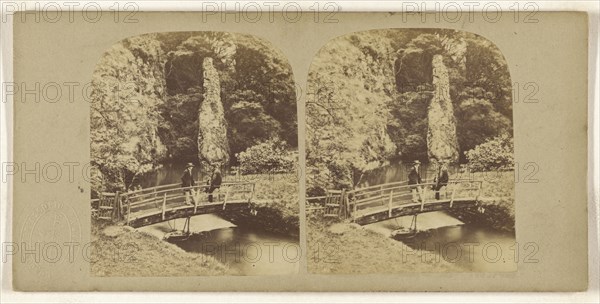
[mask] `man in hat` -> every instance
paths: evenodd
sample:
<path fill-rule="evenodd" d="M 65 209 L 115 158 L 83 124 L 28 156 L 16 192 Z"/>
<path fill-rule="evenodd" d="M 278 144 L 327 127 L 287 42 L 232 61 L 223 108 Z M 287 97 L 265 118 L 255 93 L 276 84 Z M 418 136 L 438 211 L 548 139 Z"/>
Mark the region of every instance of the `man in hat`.
<path fill-rule="evenodd" d="M 195 184 L 193 176 L 193 171 L 192 171 L 194 166 L 192 163 L 188 163 L 181 177 L 182 184 L 182 188 L 184 188 L 185 199 L 185 203 L 193 205 L 192 200 L 195 200 L 195 192 L 193 188 L 188 188 L 195 186 Z"/>
<path fill-rule="evenodd" d="M 434 179 L 434 181 L 435 185 L 433 185 L 433 189 L 435 192 L 435 199 L 438 200 L 440 199 L 440 192 L 441 188 L 446 187 L 448 183 L 449 179 L 447 164 L 443 162 L 440 162 L 438 168 L 437 173 Z"/>
<path fill-rule="evenodd" d="M 412 185 L 410 188 L 412 193 L 412 197 L 414 202 L 418 202 L 419 200 L 419 194 L 421 191 L 421 186 L 418 185 L 422 183 L 422 181 L 419 170 L 420 162 L 419 160 L 415 160 L 412 165 L 411 171 L 409 172 L 408 179 L 408 185 Z"/>
<path fill-rule="evenodd" d="M 208 198 L 209 202 L 213 202 L 213 194 L 211 194 L 215 191 L 213 190 L 220 189 L 220 188 L 222 181 L 222 175 L 220 169 L 220 164 L 216 163 L 213 168 L 213 172 L 211 176 L 210 182 L 210 186 L 208 190 L 208 194 L 209 194 Z"/>

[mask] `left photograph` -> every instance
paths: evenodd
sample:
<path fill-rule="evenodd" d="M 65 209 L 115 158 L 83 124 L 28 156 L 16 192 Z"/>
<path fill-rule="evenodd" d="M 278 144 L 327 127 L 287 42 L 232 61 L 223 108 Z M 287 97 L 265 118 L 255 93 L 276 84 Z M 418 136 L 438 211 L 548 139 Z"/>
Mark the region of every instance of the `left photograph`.
<path fill-rule="evenodd" d="M 226 32 L 170 32 L 139 35 L 116 42 L 102 55 L 93 73 L 89 93 L 91 97 L 90 122 L 92 241 L 90 252 L 91 276 L 195 276 L 218 275 L 277 275 L 298 273 L 301 254 L 299 240 L 297 100 L 292 69 L 284 55 L 269 42 L 256 36 Z"/>

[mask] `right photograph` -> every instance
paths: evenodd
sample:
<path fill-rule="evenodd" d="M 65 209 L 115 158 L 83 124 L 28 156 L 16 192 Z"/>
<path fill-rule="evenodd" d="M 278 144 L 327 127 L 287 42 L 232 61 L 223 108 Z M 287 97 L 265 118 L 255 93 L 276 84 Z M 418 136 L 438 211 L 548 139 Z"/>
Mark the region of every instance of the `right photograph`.
<path fill-rule="evenodd" d="M 537 246 L 515 246 L 515 176 L 518 172 L 514 159 L 512 94 L 518 94 L 518 85 L 513 88 L 507 63 L 501 51 L 488 39 L 468 32 L 442 29 L 383 29 L 351 33 L 331 40 L 316 54 L 309 71 L 306 107 L 306 201 L 308 256 L 308 272 L 316 274 L 342 274 L 420 272 L 516 272 L 518 257 L 536 253 Z"/>

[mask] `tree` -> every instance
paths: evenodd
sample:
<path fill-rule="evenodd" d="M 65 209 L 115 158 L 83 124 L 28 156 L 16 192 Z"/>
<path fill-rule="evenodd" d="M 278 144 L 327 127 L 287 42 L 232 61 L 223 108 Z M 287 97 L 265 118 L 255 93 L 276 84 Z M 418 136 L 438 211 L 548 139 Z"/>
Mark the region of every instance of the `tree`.
<path fill-rule="evenodd" d="M 164 155 L 165 150 L 157 133 L 157 127 L 162 119 L 158 110 L 165 96 L 164 68 L 164 55 L 160 43 L 154 35 L 143 35 L 126 39 L 114 45 L 102 56 L 93 75 L 91 86 L 91 156 L 92 164 L 102 177 L 104 184 L 93 190 L 98 191 L 126 190 L 130 188 L 138 176 L 153 169 Z"/>
<path fill-rule="evenodd" d="M 447 135 L 437 136 L 442 140 L 453 138 L 450 151 L 445 157 L 456 161 L 458 151 L 459 162 L 466 162 L 464 152 L 492 137 L 505 133 L 512 137 L 511 83 L 507 65 L 499 50 L 489 41 L 479 36 L 466 32 L 438 29 L 389 29 L 353 33 L 333 39 L 318 52 L 310 68 L 308 86 L 306 148 L 308 185 L 312 190 L 320 187 L 352 188 L 371 169 L 383 165 L 397 158 L 407 161 L 418 159 L 425 162 L 433 155 L 428 147 L 428 133 L 439 126 L 429 126 L 440 120 L 432 114 L 431 104 L 436 95 L 445 97 L 446 102 L 438 108 L 444 111 Z M 440 84 L 434 84 L 434 59 L 436 55 L 442 69 L 447 80 Z"/>
<path fill-rule="evenodd" d="M 240 165 L 241 172 L 245 174 L 259 174 L 283 172 L 293 171 L 295 155 L 291 154 L 286 142 L 276 138 L 274 138 L 259 143 L 241 152 L 237 155 Z"/>
<path fill-rule="evenodd" d="M 284 56 L 267 42 L 254 36 L 228 33 L 196 32 L 164 37 L 171 49 L 164 49 L 170 54 L 166 64 L 167 84 L 170 94 L 181 97 L 178 101 L 197 104 L 200 108 L 204 102 L 203 73 L 202 62 L 205 57 L 214 58 L 214 65 L 219 74 L 221 92 L 220 96 L 227 125 L 228 140 L 231 151 L 232 163 L 237 163 L 234 155 L 267 138 L 276 136 L 283 139 L 292 147 L 297 147 L 297 114 L 295 88 L 291 68 Z M 185 151 L 177 151 L 182 155 L 196 155 L 199 149 L 184 145 L 181 147 L 190 147 Z M 199 88 L 202 92 L 191 98 L 184 98 L 192 88 Z M 176 121 L 168 121 L 172 118 L 183 117 L 187 114 L 174 115 L 170 110 L 170 115 L 165 119 L 172 125 L 178 125 Z M 173 139 L 172 133 L 164 129 L 160 136 Z M 188 110 L 187 105 L 177 109 Z M 198 124 L 195 120 L 189 124 Z"/>
<path fill-rule="evenodd" d="M 475 172 L 480 171 L 487 171 L 497 169 L 514 169 L 514 145 L 512 137 L 505 133 L 496 137 L 487 139 L 485 142 L 466 152 L 466 156 L 469 165 L 469 169 Z"/>
<path fill-rule="evenodd" d="M 361 180 L 364 173 L 370 169 L 381 165 L 396 153 L 396 147 L 392 142 L 387 132 L 387 126 L 390 116 L 386 106 L 391 100 L 394 89 L 393 62 L 388 55 L 393 52 L 388 39 L 368 32 L 364 32 L 336 38 L 321 49 L 311 65 L 308 84 L 307 121 L 307 162 L 315 172 L 315 179 L 326 180 L 334 186 L 352 188 Z"/>

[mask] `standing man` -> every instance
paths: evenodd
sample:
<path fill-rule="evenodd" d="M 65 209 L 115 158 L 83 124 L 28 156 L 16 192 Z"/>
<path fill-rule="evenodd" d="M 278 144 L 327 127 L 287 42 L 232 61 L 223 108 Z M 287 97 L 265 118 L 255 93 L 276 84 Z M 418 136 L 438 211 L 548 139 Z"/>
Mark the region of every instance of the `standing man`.
<path fill-rule="evenodd" d="M 411 170 L 408 176 L 408 185 L 415 185 L 410 187 L 412 194 L 412 198 L 415 203 L 419 201 L 419 195 L 421 192 L 421 186 L 417 184 L 422 184 L 422 181 L 419 170 L 420 162 L 419 160 L 415 160 L 413 163 Z"/>
<path fill-rule="evenodd" d="M 209 202 L 213 202 L 213 191 L 220 188 L 222 181 L 222 177 L 220 169 L 220 164 L 216 163 L 214 167 L 213 172 L 211 176 L 210 182 L 210 186 L 208 191 L 209 195 L 208 198 Z"/>
<path fill-rule="evenodd" d="M 440 163 L 436 176 L 434 179 L 435 186 L 434 184 L 433 190 L 435 190 L 435 199 L 438 200 L 440 199 L 440 189 L 447 186 L 449 180 L 448 169 L 446 164 L 444 163 Z"/>
<path fill-rule="evenodd" d="M 195 184 L 193 176 L 193 169 L 194 165 L 192 163 L 188 163 L 181 177 L 182 184 L 182 188 L 184 188 L 185 200 L 185 204 L 195 205 L 191 202 L 195 200 L 195 192 L 193 188 L 188 188 L 195 186 Z"/>

